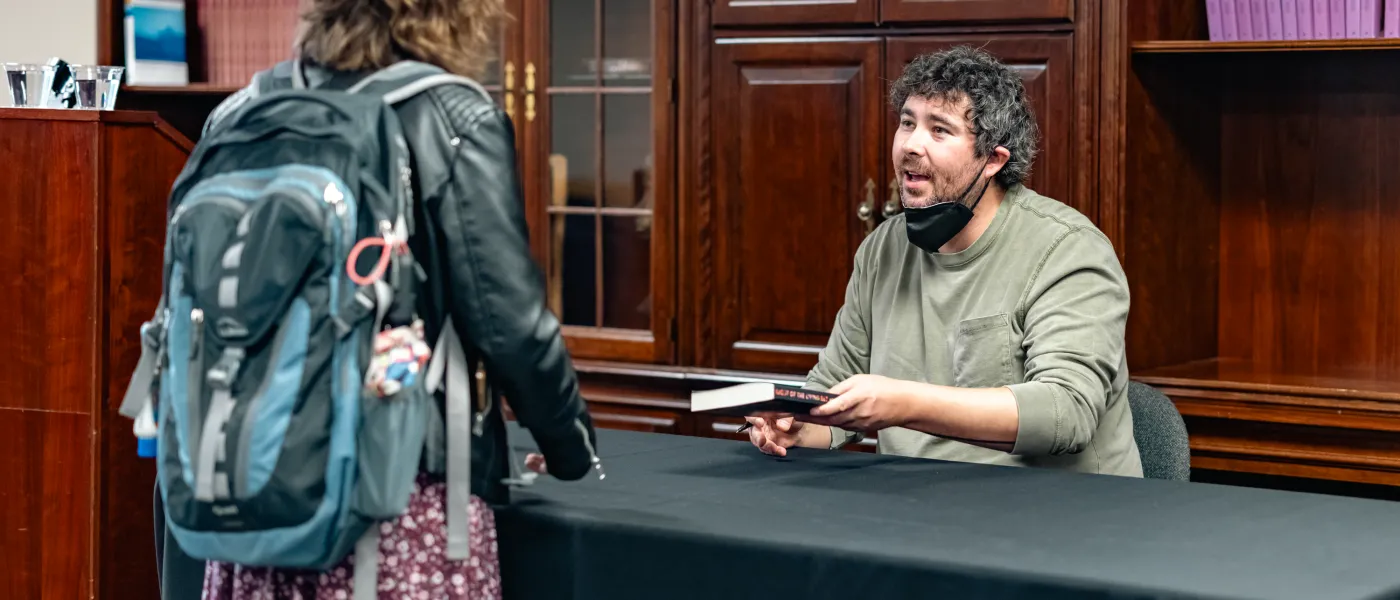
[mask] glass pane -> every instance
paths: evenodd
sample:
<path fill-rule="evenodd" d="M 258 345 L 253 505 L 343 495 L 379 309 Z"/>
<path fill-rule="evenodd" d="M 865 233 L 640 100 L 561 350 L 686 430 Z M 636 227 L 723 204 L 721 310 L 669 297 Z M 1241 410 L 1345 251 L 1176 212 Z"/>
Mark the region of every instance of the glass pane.
<path fill-rule="evenodd" d="M 651 241 L 652 221 L 651 217 L 633 217 L 603 216 L 603 246 L 604 326 L 631 329 L 651 329 Z"/>
<path fill-rule="evenodd" d="M 596 102 L 593 94 L 559 94 L 551 97 L 551 190 L 550 205 L 596 206 Z"/>
<path fill-rule="evenodd" d="M 597 299 L 596 258 L 596 215 L 551 215 L 551 226 L 549 244 L 551 255 L 549 259 L 550 270 L 548 284 L 550 307 L 566 325 L 597 326 L 596 303 Z"/>
<path fill-rule="evenodd" d="M 604 205 L 611 207 L 652 208 L 651 185 L 650 186 L 652 159 L 651 94 L 604 94 L 604 167 L 606 172 Z"/>
<path fill-rule="evenodd" d="M 604 84 L 610 86 L 650 86 L 653 33 L 652 0 L 601 0 L 603 4 L 604 30 L 604 66 L 603 76 Z"/>
<path fill-rule="evenodd" d="M 481 72 L 479 83 L 486 86 L 501 86 L 504 57 L 504 49 L 503 42 L 505 31 L 505 22 L 498 27 L 494 28 L 492 36 L 492 54 L 488 57 L 488 61 Z"/>
<path fill-rule="evenodd" d="M 551 56 L 550 61 L 551 71 L 550 86 L 593 86 L 596 82 L 589 68 L 596 54 L 595 41 L 595 0 L 552 0 L 550 17 L 551 25 L 550 40 Z"/>

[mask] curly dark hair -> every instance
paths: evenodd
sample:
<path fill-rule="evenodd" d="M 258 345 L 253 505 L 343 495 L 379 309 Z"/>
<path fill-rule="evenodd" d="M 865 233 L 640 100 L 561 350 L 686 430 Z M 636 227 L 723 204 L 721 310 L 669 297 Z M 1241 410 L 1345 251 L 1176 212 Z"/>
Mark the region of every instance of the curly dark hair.
<path fill-rule="evenodd" d="M 1006 147 L 1010 154 L 1010 158 L 994 179 L 1005 189 L 1022 182 L 1029 176 L 1038 145 L 1039 132 L 1021 78 L 1013 71 L 990 54 L 967 46 L 958 46 L 944 51 L 921 55 L 908 64 L 901 75 L 891 86 L 889 99 L 896 112 L 900 111 L 909 96 L 954 102 L 966 97 L 971 106 L 964 116 L 975 136 L 975 151 L 979 157 L 986 157 L 998 146 Z"/>

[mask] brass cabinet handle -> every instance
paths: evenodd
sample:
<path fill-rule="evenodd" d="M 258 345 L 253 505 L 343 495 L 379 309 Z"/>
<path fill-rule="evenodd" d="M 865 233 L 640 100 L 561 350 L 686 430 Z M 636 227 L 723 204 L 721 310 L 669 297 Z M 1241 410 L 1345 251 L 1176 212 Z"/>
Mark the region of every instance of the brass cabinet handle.
<path fill-rule="evenodd" d="M 533 121 L 536 113 L 535 108 L 535 77 L 536 69 L 533 63 L 527 63 L 525 70 L 525 113 L 527 121 Z"/>
<path fill-rule="evenodd" d="M 513 122 L 515 118 L 514 96 L 513 94 L 514 88 L 514 77 L 515 67 L 512 61 L 507 61 L 504 65 L 504 91 L 505 111 Z"/>
<path fill-rule="evenodd" d="M 873 231 L 875 223 L 873 217 L 875 201 L 875 185 L 872 179 L 868 179 L 865 185 L 866 195 L 866 200 L 857 207 L 857 217 L 865 223 L 867 235 Z"/>
<path fill-rule="evenodd" d="M 901 204 L 898 178 L 896 177 L 890 181 L 890 194 L 889 198 L 884 205 L 882 211 L 883 216 L 887 219 L 892 217 L 900 212 Z"/>

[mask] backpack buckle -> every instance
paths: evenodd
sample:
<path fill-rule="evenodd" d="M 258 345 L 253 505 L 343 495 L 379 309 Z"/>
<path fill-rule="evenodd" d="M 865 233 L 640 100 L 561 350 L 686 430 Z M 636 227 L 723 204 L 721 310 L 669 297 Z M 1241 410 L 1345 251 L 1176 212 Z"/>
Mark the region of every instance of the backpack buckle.
<path fill-rule="evenodd" d="M 229 390 L 233 381 L 237 375 L 245 354 L 243 348 L 226 348 L 218 360 L 206 373 L 206 380 L 214 389 Z"/>

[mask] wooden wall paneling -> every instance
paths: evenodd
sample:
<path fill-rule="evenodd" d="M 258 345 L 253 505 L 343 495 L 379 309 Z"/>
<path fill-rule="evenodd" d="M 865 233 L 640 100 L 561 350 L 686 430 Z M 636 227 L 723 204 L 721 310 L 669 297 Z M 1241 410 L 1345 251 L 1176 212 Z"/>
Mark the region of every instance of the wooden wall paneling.
<path fill-rule="evenodd" d="M 768 25 L 785 24 L 789 25 L 828 24 L 873 24 L 877 21 L 878 0 L 833 0 L 818 2 L 810 0 L 713 0 L 713 19 L 716 26 L 743 25 Z"/>
<path fill-rule="evenodd" d="M 887 193 L 883 90 L 880 40 L 873 38 L 829 38 L 821 39 L 727 39 L 716 42 L 712 59 L 715 163 L 714 241 L 717 360 L 719 367 L 787 372 L 806 372 L 826 342 L 852 268 L 853 254 L 874 220 L 863 222 L 857 217 L 859 205 L 868 200 L 876 214 Z"/>
<path fill-rule="evenodd" d="M 1393 233 L 1400 229 L 1400 206 L 1392 201 L 1400 192 L 1400 145 L 1393 134 L 1400 126 L 1400 72 L 1389 53 L 1291 54 L 1217 58 L 1214 67 L 1231 73 L 1222 108 L 1222 191 L 1219 341 L 1221 358 L 1242 359 L 1262 371 L 1400 382 L 1400 242 Z"/>
<path fill-rule="evenodd" d="M 1040 145 L 1027 186 L 1046 196 L 1085 210 L 1076 200 L 1080 197 L 1073 188 L 1079 168 L 1076 128 L 1076 102 L 1073 35 L 1056 33 L 979 36 L 953 36 L 890 38 L 887 43 L 886 79 L 891 82 L 898 78 L 906 65 L 919 55 L 944 50 L 959 45 L 967 45 L 987 51 L 1021 75 L 1041 136 Z M 892 115 L 888 121 L 886 143 L 892 138 L 895 124 Z"/>
<path fill-rule="evenodd" d="M 0 407 L 0 469 L 7 481 L 0 489 L 0 526 L 4 533 L 4 543 L 0 545 L 0 558 L 6 566 L 0 570 L 0 588 L 8 599 L 63 600 L 92 597 L 93 475 L 91 447 L 92 422 L 89 414 L 82 412 L 14 409 Z M 153 556 L 149 533 L 142 539 L 148 560 Z"/>
<path fill-rule="evenodd" d="M 682 1 L 678 29 L 678 58 L 676 74 L 678 105 L 676 212 L 677 262 L 677 364 L 713 367 L 713 301 L 709 292 L 713 283 L 713 263 L 711 223 L 712 191 L 712 158 L 710 118 L 711 64 L 710 2 Z"/>
<path fill-rule="evenodd" d="M 9 298 L 16 308 L 0 311 L 0 357 L 0 380 L 6 392 L 0 400 L 0 407 L 35 409 L 90 414 L 98 341 L 95 336 L 98 300 L 94 282 L 98 275 L 97 191 L 91 165 L 96 164 L 95 121 L 41 119 L 6 120 L 6 134 L 0 136 L 0 156 L 11 157 L 0 165 L 0 239 L 0 279 L 5 289 L 16 292 Z M 9 115 L 37 116 L 19 109 L 3 109 Z"/>
<path fill-rule="evenodd" d="M 1111 203 L 1124 213 L 1121 245 L 1133 303 L 1128 322 L 1128 358 L 1133 371 L 1213 357 L 1217 350 L 1217 319 L 1219 275 L 1220 145 L 1219 99 L 1199 61 L 1168 62 L 1139 57 L 1127 79 L 1123 200 Z"/>
<path fill-rule="evenodd" d="M 1072 0 L 881 0 L 881 20 L 888 23 L 915 22 L 959 22 L 1068 21 L 1072 19 L 1076 2 Z M 1082 2 L 1091 2 L 1094 0 L 1078 0 Z"/>
<path fill-rule="evenodd" d="M 155 598 L 158 594 L 155 566 L 150 553 L 132 552 L 131 541 L 149 539 L 153 530 L 151 495 L 156 476 L 154 460 L 138 458 L 130 420 L 117 414 L 130 376 L 140 356 L 139 327 L 152 317 L 160 296 L 166 195 L 192 149 L 188 141 L 172 136 L 156 136 L 150 125 L 114 125 L 104 129 L 103 149 L 105 181 L 101 203 L 105 208 L 107 275 L 104 295 L 105 311 L 102 381 L 104 394 L 97 418 L 98 486 L 100 492 L 98 520 L 101 525 L 97 539 L 98 598 L 138 597 Z"/>
<path fill-rule="evenodd" d="M 1085 1 L 1074 4 L 1076 31 L 1073 37 L 1074 109 L 1074 127 L 1071 189 L 1073 197 L 1060 200 L 1079 209 L 1102 229 L 1098 166 L 1100 103 L 1100 52 L 1101 3 Z"/>

